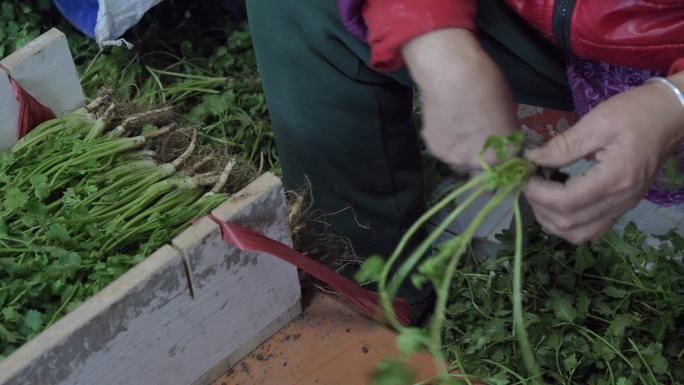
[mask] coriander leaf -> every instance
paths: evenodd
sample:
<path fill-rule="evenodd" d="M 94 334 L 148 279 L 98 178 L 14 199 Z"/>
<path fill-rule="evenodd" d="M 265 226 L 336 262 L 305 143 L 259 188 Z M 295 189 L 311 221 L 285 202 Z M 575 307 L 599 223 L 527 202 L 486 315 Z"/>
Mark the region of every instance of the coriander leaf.
<path fill-rule="evenodd" d="M 42 318 L 42 313 L 36 310 L 29 310 L 24 316 L 23 325 L 33 332 L 36 332 L 40 330 L 43 324 Z"/>
<path fill-rule="evenodd" d="M 621 299 L 626 297 L 628 292 L 625 290 L 618 288 L 614 286 L 608 286 L 603 289 L 603 293 L 610 297 L 614 298 Z"/>
<path fill-rule="evenodd" d="M 402 362 L 390 360 L 386 360 L 377 365 L 377 367 L 373 379 L 373 385 L 411 385 L 415 383 L 415 373 L 407 368 Z"/>
<path fill-rule="evenodd" d="M 80 264 L 81 264 L 82 260 L 79 254 L 78 254 L 74 252 L 69 252 L 60 258 L 58 262 L 60 266 L 76 266 Z"/>
<path fill-rule="evenodd" d="M 667 374 L 669 365 L 665 357 L 661 353 L 657 353 L 649 359 L 652 371 L 656 374 Z"/>
<path fill-rule="evenodd" d="M 21 336 L 15 332 L 11 331 L 1 323 L 0 324 L 0 341 L 4 340 L 10 343 L 14 343 L 20 340 Z"/>
<path fill-rule="evenodd" d="M 84 191 L 88 197 L 98 192 L 99 190 L 99 189 L 96 185 L 90 184 L 89 184 L 85 186 Z"/>
<path fill-rule="evenodd" d="M 575 262 L 575 270 L 581 273 L 590 268 L 593 267 L 596 261 L 591 252 L 588 248 L 579 248 L 577 256 Z"/>
<path fill-rule="evenodd" d="M 633 320 L 631 316 L 624 314 L 617 314 L 613 320 L 609 328 L 613 336 L 619 337 L 624 336 L 625 329 L 633 325 Z"/>
<path fill-rule="evenodd" d="M 412 274 L 410 278 L 413 285 L 418 289 L 420 289 L 429 281 L 428 278 L 421 274 L 417 273 L 413 274 Z"/>
<path fill-rule="evenodd" d="M 59 241 L 63 242 L 67 242 L 71 240 L 69 233 L 66 227 L 62 224 L 55 224 L 49 225 L 48 230 L 46 233 L 47 238 L 51 240 Z"/>
<path fill-rule="evenodd" d="M 615 357 L 615 352 L 608 346 L 603 342 L 599 340 L 595 340 L 592 346 L 592 352 L 604 360 L 608 361 L 612 361 Z"/>
<path fill-rule="evenodd" d="M 424 331 L 418 328 L 406 328 L 397 336 L 396 341 L 397 346 L 400 351 L 405 354 L 410 354 L 418 352 L 425 344 L 430 342 L 427 336 Z"/>
<path fill-rule="evenodd" d="M 13 187 L 6 190 L 3 205 L 6 212 L 11 212 L 21 208 L 28 202 L 28 196 L 23 192 L 17 188 Z"/>
<path fill-rule="evenodd" d="M 577 310 L 573 307 L 571 299 L 568 295 L 561 294 L 552 299 L 552 306 L 555 317 L 563 321 L 573 322 L 577 316 Z"/>
<path fill-rule="evenodd" d="M 380 256 L 372 256 L 367 259 L 363 264 L 355 276 L 355 280 L 360 283 L 373 282 L 379 280 L 381 274 L 385 263 L 384 259 Z"/>
<path fill-rule="evenodd" d="M 1 313 L 4 320 L 11 323 L 16 322 L 20 319 L 20 315 L 17 311 L 15 307 L 7 307 L 3 309 Z"/>
<path fill-rule="evenodd" d="M 62 197 L 62 200 L 65 207 L 70 208 L 77 206 L 81 201 L 77 194 L 73 188 L 68 188 L 64 193 Z"/>
<path fill-rule="evenodd" d="M 46 176 L 41 174 L 36 175 L 32 175 L 29 179 L 31 184 L 34 189 L 35 196 L 40 199 L 47 198 L 50 194 L 50 189 L 48 184 L 48 180 Z"/>
<path fill-rule="evenodd" d="M 577 296 L 576 301 L 576 305 L 580 318 L 586 318 L 589 314 L 589 309 L 591 304 L 591 300 L 586 292 L 582 291 Z"/>
<path fill-rule="evenodd" d="M 575 354 L 573 354 L 568 357 L 564 359 L 563 360 L 563 364 L 564 368 L 568 371 L 572 371 L 576 369 L 578 362 L 577 358 Z"/>
<path fill-rule="evenodd" d="M 557 350 L 562 346 L 563 340 L 563 335 L 561 331 L 556 329 L 557 330 L 552 330 L 548 336 L 546 342 L 552 349 Z"/>

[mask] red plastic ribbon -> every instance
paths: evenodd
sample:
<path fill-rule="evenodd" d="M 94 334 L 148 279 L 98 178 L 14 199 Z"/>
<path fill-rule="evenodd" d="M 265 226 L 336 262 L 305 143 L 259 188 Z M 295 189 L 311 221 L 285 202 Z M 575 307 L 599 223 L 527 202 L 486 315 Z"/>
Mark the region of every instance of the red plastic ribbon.
<path fill-rule="evenodd" d="M 55 118 L 54 113 L 47 107 L 43 105 L 19 85 L 17 81 L 10 75 L 8 70 L 4 66 L 0 65 L 0 68 L 6 72 L 16 98 L 19 103 L 18 132 L 18 138 L 21 138 L 30 132 L 34 128 L 42 122 Z"/>
<path fill-rule="evenodd" d="M 241 250 L 263 252 L 272 255 L 293 265 L 329 286 L 358 309 L 364 315 L 376 319 L 380 314 L 379 296 L 375 293 L 361 287 L 346 277 L 342 276 L 326 266 L 300 253 L 288 246 L 250 229 L 226 222 L 209 213 L 208 217 L 220 226 L 224 241 Z M 404 299 L 394 299 L 393 304 L 397 319 L 404 325 L 409 325 L 411 321 L 411 307 Z"/>

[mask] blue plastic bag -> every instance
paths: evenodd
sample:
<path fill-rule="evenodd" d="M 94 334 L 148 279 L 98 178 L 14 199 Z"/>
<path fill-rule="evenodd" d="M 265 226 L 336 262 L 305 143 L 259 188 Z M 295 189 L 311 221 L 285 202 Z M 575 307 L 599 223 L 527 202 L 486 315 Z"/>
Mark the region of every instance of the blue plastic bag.
<path fill-rule="evenodd" d="M 118 39 L 130 28 L 137 24 L 146 12 L 162 0 L 53 0 L 56 6 L 68 21 L 83 33 L 102 44 L 108 44 Z"/>

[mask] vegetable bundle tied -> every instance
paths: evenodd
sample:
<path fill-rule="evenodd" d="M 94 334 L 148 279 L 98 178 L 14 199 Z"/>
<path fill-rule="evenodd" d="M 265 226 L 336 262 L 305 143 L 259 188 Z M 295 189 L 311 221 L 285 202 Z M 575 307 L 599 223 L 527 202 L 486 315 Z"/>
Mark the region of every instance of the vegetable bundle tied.
<path fill-rule="evenodd" d="M 442 337 L 450 289 L 456 270 L 476 231 L 488 215 L 507 197 L 512 195 L 514 199 L 514 212 L 516 235 L 513 299 L 515 330 L 525 364 L 532 378 L 538 375 L 538 371 L 524 325 L 521 292 L 522 222 L 518 199 L 524 183 L 535 172 L 535 166 L 524 159 L 508 155 L 522 148 L 523 135 L 519 133 L 507 138 L 493 137 L 488 140 L 481 155 L 488 151 L 495 151 L 499 162 L 496 166 L 490 166 L 481 159 L 481 164 L 484 171 L 462 186 L 449 193 L 424 214 L 406 233 L 393 253 L 387 260 L 378 256 L 368 259 L 356 277 L 360 281 L 377 281 L 382 304 L 389 324 L 399 332 L 397 343 L 402 353 L 411 354 L 425 347 L 435 358 L 439 373 L 437 381 L 446 384 L 472 381 L 466 375 L 457 380 L 449 374 L 444 354 Z M 402 326 L 395 317 L 391 300 L 408 279 L 418 288 L 429 283 L 437 293 L 434 314 L 426 330 Z M 494 194 L 475 217 L 463 233 L 441 244 L 437 253 L 430 256 L 431 247 L 451 224 L 483 194 Z M 462 199 L 462 203 L 449 213 L 409 256 L 399 263 L 410 240 L 431 218 L 458 199 Z M 397 376 L 399 372 L 396 365 L 386 364 L 379 367 L 377 378 Z M 459 364 L 461 372 L 465 373 L 464 368 Z"/>
<path fill-rule="evenodd" d="M 108 114 L 113 110 L 112 106 L 99 118 L 84 109 L 78 110 L 64 117 L 44 122 L 23 138 L 8 152 L 0 154 L 0 310 L 0 359 L 31 338 L 183 230 L 192 219 L 204 215 L 227 199 L 228 195 L 222 192 L 235 163 L 232 159 L 223 169 L 215 172 L 197 173 L 215 158 L 209 155 L 193 165 L 189 160 L 197 147 L 197 132 L 193 131 L 192 138 L 181 156 L 168 163 L 158 163 L 156 152 L 149 149 L 154 141 L 175 133 L 172 126 L 152 129 L 138 135 L 128 136 L 134 123 L 139 124 L 150 112 L 127 117 L 118 127 L 107 130 L 111 123 Z"/>

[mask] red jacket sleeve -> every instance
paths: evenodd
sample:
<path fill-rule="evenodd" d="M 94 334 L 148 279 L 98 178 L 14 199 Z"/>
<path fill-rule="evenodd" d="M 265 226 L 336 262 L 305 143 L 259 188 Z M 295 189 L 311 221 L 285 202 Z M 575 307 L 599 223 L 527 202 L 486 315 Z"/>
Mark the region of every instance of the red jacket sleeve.
<path fill-rule="evenodd" d="M 669 72 L 670 76 L 680 72 L 684 71 L 684 57 L 683 57 L 674 62 L 671 66 Z"/>
<path fill-rule="evenodd" d="M 371 46 L 371 64 L 376 70 L 389 71 L 397 69 L 403 66 L 404 62 L 400 51 L 402 46 L 414 38 L 435 30 L 447 28 L 463 28 L 475 31 L 476 0 L 367 0 L 362 9 L 363 17 L 368 28 L 368 42 Z"/>

